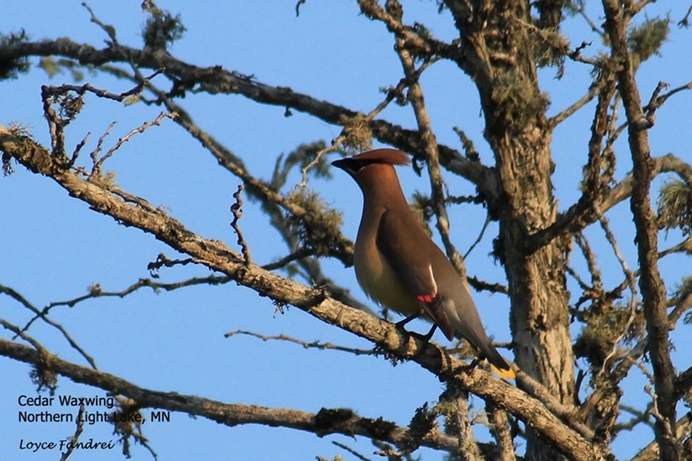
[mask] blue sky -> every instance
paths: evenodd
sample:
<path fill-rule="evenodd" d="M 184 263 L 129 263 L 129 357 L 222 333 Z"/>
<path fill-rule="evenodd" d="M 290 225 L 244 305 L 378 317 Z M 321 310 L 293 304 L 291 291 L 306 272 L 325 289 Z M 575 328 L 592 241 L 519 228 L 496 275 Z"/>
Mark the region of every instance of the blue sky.
<path fill-rule="evenodd" d="M 194 287 L 157 295 L 145 289 L 124 299 L 101 299 L 55 309 L 52 314 L 95 359 L 99 368 L 150 389 L 198 395 L 226 402 L 283 407 L 315 412 L 322 408 L 349 407 L 363 416 L 383 417 L 405 426 L 421 404 L 436 400 L 443 389 L 437 379 L 410 363 L 393 367 L 383 359 L 356 357 L 343 353 L 306 350 L 296 345 L 244 337 L 223 338 L 226 332 L 241 329 L 269 335 L 282 333 L 308 341 L 317 340 L 370 349 L 364 341 L 325 325 L 295 308 L 276 314 L 272 303 L 233 283 L 218 287 Z M 259 82 L 283 86 L 366 113 L 383 98 L 378 88 L 395 84 L 402 74 L 386 28 L 359 15 L 356 3 L 309 0 L 296 18 L 293 2 L 266 1 L 188 2 L 159 0 L 158 6 L 181 15 L 188 32 L 171 50 L 176 57 L 196 65 L 221 65 L 226 69 L 254 75 Z M 16 289 L 37 307 L 83 295 L 90 284 L 99 283 L 104 290 L 121 290 L 149 274 L 146 267 L 161 251 L 174 258 L 177 254 L 141 231 L 116 225 L 111 218 L 94 213 L 50 181 L 17 167 L 15 174 L 0 179 L 0 283 Z M 170 120 L 130 140 L 106 165 L 122 188 L 166 209 L 195 233 L 236 246 L 228 209 L 239 180 L 216 166 L 216 161 Z M 144 424 L 145 434 L 161 459 L 309 459 L 315 456 L 350 456 L 330 442 L 335 439 L 370 455 L 374 449 L 367 441 L 338 437 L 321 438 L 291 430 L 252 426 L 230 428 L 182 414 L 171 414 L 172 422 Z M 340 129 L 297 112 L 287 119 L 281 107 L 260 106 L 239 96 L 189 95 L 179 103 L 192 114 L 196 122 L 246 161 L 250 173 L 268 179 L 277 154 L 288 153 L 300 143 L 337 137 Z M 460 149 L 453 127 L 461 126 L 474 141 L 484 162 L 492 164 L 492 156 L 484 142 L 477 94 L 469 79 L 450 63 L 441 63 L 426 73 L 422 81 L 438 141 Z M 7 32 L 23 27 L 33 39 L 67 37 L 99 47 L 106 38 L 78 1 L 26 1 L 3 4 L 0 31 Z M 73 433 L 72 425 L 17 423 L 18 396 L 35 394 L 27 366 L 5 359 L 0 361 L 0 448 L 11 459 L 46 459 L 18 449 L 20 441 L 61 439 Z M 555 130 L 553 150 L 557 165 L 554 182 L 562 211 L 577 198 L 593 104 Z M 71 82 L 66 73 L 51 80 L 37 67 L 19 80 L 0 82 L 0 100 L 4 109 L 0 124 L 16 122 L 29 127 L 34 137 L 45 144 L 48 138 L 40 100 L 40 85 Z M 119 122 L 106 142 L 108 148 L 122 135 L 158 115 L 159 109 L 139 104 L 127 107 L 89 97 L 83 113 L 68 130 L 68 146 L 74 146 L 90 131 L 89 150 L 113 120 Z M 638 76 L 644 100 L 662 79 L 674 87 L 692 80 L 686 58 L 692 54 L 689 32 L 674 27 L 661 55 L 644 64 Z M 682 93 L 665 103 L 650 134 L 653 155 L 673 153 L 689 161 L 690 94 Z M 88 3 L 103 22 L 116 26 L 120 43 L 137 47 L 144 18 L 139 1 L 94 1 Z M 561 111 L 588 90 L 588 69 L 568 61 L 564 79 L 556 80 L 554 68 L 541 71 L 541 85 L 551 98 L 551 115 Z M 360 214 L 361 194 L 347 176 L 336 171 L 334 182 L 312 181 L 328 203 L 344 212 L 344 234 L 354 239 Z M 255 260 L 266 264 L 286 251 L 259 210 L 248 203 L 241 223 Z M 486 329 L 500 341 L 509 340 L 507 300 L 500 296 L 475 295 Z M 451 219 L 455 242 L 464 253 L 478 235 L 485 218 L 483 210 L 465 206 L 454 209 Z M 406 1 L 406 20 L 427 23 L 438 38 L 449 39 L 455 32 L 448 14 L 438 15 L 433 1 Z M 505 283 L 502 269 L 488 255 L 496 229 L 492 224 L 483 241 L 466 260 L 470 273 L 488 281 Z M 637 267 L 627 203 L 608 213 L 629 267 Z M 63 359 L 85 363 L 55 331 L 37 322 L 29 332 Z M 623 275 L 598 229 L 586 232 L 594 241 L 609 284 L 619 283 Z M 629 457 L 652 438 L 649 430 L 624 435 L 614 444 L 618 457 Z M 337 262 L 323 261 L 326 272 L 364 301 L 352 270 Z M 586 55 L 595 54 L 600 42 L 574 17 L 565 27 L 572 44 L 594 40 Z M 692 361 L 688 325 L 675 332 L 675 361 L 684 368 Z M 690 261 L 675 255 L 660 265 L 670 287 L 685 273 Z M 622 401 L 642 408 L 644 379 L 634 371 Z M 23 325 L 31 314 L 3 295 L 0 300 L 3 318 Z M 162 282 L 209 274 L 204 268 L 184 267 L 160 271 Z M 409 128 L 415 126 L 411 110 L 393 105 L 380 116 Z M 77 385 L 62 377 L 57 393 L 84 396 L 103 395 L 100 391 Z M 117 93 L 129 89 L 129 84 L 106 77 L 86 75 L 90 83 Z M 428 180 L 400 170 L 405 192 L 428 191 Z M 83 439 L 113 440 L 109 425 L 99 423 L 86 429 Z M 685 14 L 686 6 L 652 5 L 648 16 L 669 12 L 675 22 Z M 458 178 L 446 177 L 454 195 L 471 195 L 475 188 Z M 630 169 L 626 146 L 620 141 L 617 179 Z M 99 460 L 123 459 L 117 450 L 99 452 Z M 133 447 L 134 460 L 150 456 L 140 447 Z M 671 233 L 661 248 L 676 244 L 679 236 Z M 421 449 L 423 459 L 440 459 L 440 455 Z M 76 452 L 70 460 L 94 459 L 87 453 Z M 598 4 L 591 8 L 598 22 Z M 161 76 L 154 81 L 168 87 Z M 294 175 L 288 185 L 301 181 Z"/>

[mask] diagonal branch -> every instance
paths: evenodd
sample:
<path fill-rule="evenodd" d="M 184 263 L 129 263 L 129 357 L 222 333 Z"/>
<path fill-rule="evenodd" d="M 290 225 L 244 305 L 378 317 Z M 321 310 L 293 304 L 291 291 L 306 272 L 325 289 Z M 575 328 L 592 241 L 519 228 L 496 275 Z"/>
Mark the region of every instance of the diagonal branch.
<path fill-rule="evenodd" d="M 21 331 L 26 331 L 36 320 L 40 318 L 50 322 L 47 316 L 52 309 L 59 306 L 64 306 L 73 307 L 79 303 L 91 299 L 103 297 L 117 297 L 122 298 L 145 287 L 151 288 L 155 293 L 160 290 L 171 291 L 181 288 L 203 284 L 206 285 L 215 285 L 224 284 L 231 280 L 229 277 L 212 275 L 207 277 L 195 277 L 177 282 L 164 283 L 155 281 L 147 278 L 142 278 L 128 287 L 120 291 L 104 291 L 99 284 L 95 284 L 89 287 L 87 294 L 68 300 L 51 302 L 40 311 L 32 306 L 31 309 L 36 315 L 27 322 Z M 8 288 L 0 285 L 0 293 Z"/>
<path fill-rule="evenodd" d="M 46 366 L 53 372 L 66 376 L 73 381 L 102 389 L 112 394 L 127 397 L 136 403 L 132 406 L 138 409 L 155 408 L 178 412 L 194 416 L 200 416 L 230 427 L 248 424 L 261 424 L 269 426 L 290 428 L 314 433 L 320 436 L 331 434 L 359 435 L 404 446 L 410 437 L 408 430 L 388 421 L 359 417 L 350 410 L 343 409 L 322 409 L 317 414 L 290 409 L 262 407 L 256 405 L 230 404 L 190 395 L 146 389 L 111 374 L 67 362 L 50 353 L 46 358 L 32 348 L 0 338 L 0 354 L 28 364 Z M 435 430 L 423 436 L 420 441 L 422 446 L 453 452 L 458 450 L 456 440 Z"/>
<path fill-rule="evenodd" d="M 636 230 L 635 240 L 637 247 L 640 270 L 639 282 L 642 295 L 643 307 L 649 341 L 648 348 L 654 372 L 656 403 L 662 418 L 656 420 L 656 439 L 659 446 L 661 458 L 673 461 L 681 459 L 681 447 L 676 440 L 676 401 L 674 397 L 674 381 L 675 373 L 670 354 L 665 286 L 661 278 L 658 267 L 658 228 L 656 216 L 651 208 L 650 191 L 654 173 L 647 133 L 648 122 L 644 115 L 627 43 L 627 20 L 618 0 L 603 0 L 606 24 L 615 60 L 619 67 L 617 71 L 618 88 L 628 120 L 628 138 L 633 164 L 633 188 L 630 203 Z"/>
<path fill-rule="evenodd" d="M 587 93 L 568 107 L 549 119 L 550 126 L 555 127 L 566 120 L 568 118 L 591 101 L 601 92 L 601 86 L 596 84 L 592 84 Z"/>
<path fill-rule="evenodd" d="M 78 61 L 81 65 L 98 67 L 116 63 L 125 63 L 148 69 L 165 69 L 164 74 L 175 82 L 175 95 L 183 95 L 188 88 L 196 92 L 235 94 L 241 95 L 261 104 L 273 105 L 306 113 L 333 125 L 339 125 L 359 115 L 357 111 L 297 92 L 288 87 L 270 85 L 258 82 L 254 77 L 223 69 L 221 66 L 199 67 L 177 59 L 163 50 L 144 51 L 114 43 L 105 48 L 97 49 L 90 45 L 77 43 L 67 38 L 60 39 L 16 43 L 0 46 L 0 62 L 8 62 L 28 56 L 61 56 Z M 439 151 L 441 165 L 471 181 L 489 198 L 497 195 L 494 178 L 491 170 L 477 162 L 468 160 L 456 150 L 440 144 Z M 406 129 L 381 119 L 370 120 L 369 125 L 374 137 L 383 143 L 388 144 L 415 155 L 423 150 L 420 134 L 416 131 Z"/>
<path fill-rule="evenodd" d="M 43 147 L 28 137 L 0 133 L 0 149 L 6 162 L 14 159 L 35 173 L 50 177 L 74 197 L 87 203 L 95 211 L 110 216 L 126 226 L 133 226 L 151 234 L 171 247 L 214 270 L 224 273 L 240 284 L 250 288 L 280 304 L 291 304 L 321 320 L 373 342 L 393 356 L 414 361 L 435 375 L 508 411 L 531 427 L 568 458 L 576 461 L 603 460 L 602 448 L 596 447 L 553 414 L 540 402 L 513 386 L 479 369 L 472 369 L 437 346 L 406 334 L 387 322 L 331 299 L 321 290 L 313 289 L 265 270 L 254 264 L 246 265 L 242 257 L 217 240 L 205 239 L 193 233 L 161 210 L 144 208 L 127 202 L 69 170 Z M 12 342 L 0 342 L 5 347 Z"/>
<path fill-rule="evenodd" d="M 554 222 L 546 228 L 531 235 L 527 242 L 527 251 L 531 251 L 547 244 L 554 239 L 566 233 L 575 233 L 596 221 L 597 216 L 589 212 L 591 205 L 587 200 L 582 204 L 581 200 L 564 212 L 560 213 Z M 651 174 L 655 176 L 661 173 L 673 172 L 692 184 L 692 166 L 673 154 L 669 153 L 663 156 L 651 158 L 652 169 Z M 631 196 L 634 188 L 634 176 L 632 171 L 604 196 L 599 207 L 604 213 Z"/>
<path fill-rule="evenodd" d="M 76 342 L 62 325 L 48 318 L 45 314 L 46 308 L 42 312 L 32 304 L 24 297 L 13 289 L 4 285 L 0 285 L 0 293 L 3 293 L 9 296 L 21 304 L 35 314 L 35 317 L 24 327 L 15 331 L 15 335 L 21 337 L 35 319 L 40 318 L 49 325 L 55 328 L 60 332 L 70 345 L 74 349 L 89 363 L 92 368 L 96 369 L 97 367 L 94 359 L 80 346 Z"/>
<path fill-rule="evenodd" d="M 427 110 L 423 91 L 419 81 L 420 74 L 424 67 L 416 69 L 413 57 L 401 33 L 396 32 L 395 49 L 399 57 L 406 79 L 409 83 L 408 92 L 408 97 L 413 109 L 423 145 L 424 157 L 427 165 L 432 194 L 432 205 L 436 219 L 436 225 L 447 254 L 462 279 L 466 281 L 466 271 L 462 256 L 452 243 L 450 236 L 449 218 L 445 204 L 444 182 L 441 174 L 439 152 L 438 145 Z M 389 9 L 402 9 L 397 1 L 390 1 L 386 3 Z M 383 14 L 388 19 L 381 19 L 387 23 L 401 23 L 388 14 Z"/>
<path fill-rule="evenodd" d="M 376 355 L 381 354 L 377 351 L 372 349 L 360 349 L 341 346 L 328 342 L 323 343 L 319 341 L 308 342 L 282 334 L 269 336 L 244 330 L 235 330 L 224 335 L 225 338 L 229 338 L 237 335 L 244 335 L 254 337 L 262 340 L 266 342 L 271 340 L 291 342 L 300 345 L 306 349 L 333 350 L 350 353 L 356 356 L 365 355 Z"/>

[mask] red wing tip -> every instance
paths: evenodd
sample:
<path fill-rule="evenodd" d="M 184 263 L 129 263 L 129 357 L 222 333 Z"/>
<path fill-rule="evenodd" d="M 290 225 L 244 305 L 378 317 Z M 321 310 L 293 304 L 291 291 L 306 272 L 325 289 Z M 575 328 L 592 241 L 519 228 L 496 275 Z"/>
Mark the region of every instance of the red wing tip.
<path fill-rule="evenodd" d="M 426 303 L 432 303 L 434 298 L 434 295 L 419 295 L 417 296 L 416 296 L 419 301 Z"/>

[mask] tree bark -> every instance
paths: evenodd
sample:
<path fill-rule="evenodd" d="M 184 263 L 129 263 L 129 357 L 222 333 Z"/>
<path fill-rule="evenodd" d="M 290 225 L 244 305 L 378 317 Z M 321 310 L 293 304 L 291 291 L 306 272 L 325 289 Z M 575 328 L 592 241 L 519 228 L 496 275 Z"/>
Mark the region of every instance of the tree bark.
<path fill-rule="evenodd" d="M 475 3 L 472 15 L 466 2 L 447 2 L 461 31 L 465 59 L 458 64 L 476 81 L 487 126 L 484 134 L 495 155 L 499 202 L 491 205 L 490 213 L 499 219 L 500 234 L 496 242 L 495 255 L 504 265 L 508 280 L 511 303 L 510 318 L 516 362 L 521 369 L 541 383 L 563 404 L 574 404 L 574 362 L 569 328 L 568 297 L 565 272 L 564 239 L 558 238 L 531 252 L 525 243 L 530 235 L 547 227 L 556 220 L 557 210 L 551 178 L 553 167 L 550 148 L 551 129 L 545 114 L 548 99 L 539 90 L 535 60 L 530 54 L 531 46 L 527 30 L 530 20 L 527 2 L 509 0 L 490 4 Z M 554 450 L 539 441 L 529 427 L 526 460 L 553 460 L 561 458 Z"/>
<path fill-rule="evenodd" d="M 265 270 L 253 263 L 248 264 L 236 253 L 220 242 L 205 239 L 191 232 L 181 223 L 143 200 L 132 196 L 131 203 L 69 170 L 62 160 L 54 158 L 46 149 L 28 137 L 5 134 L 0 129 L 0 148 L 5 163 L 14 159 L 34 173 L 50 177 L 74 197 L 87 203 L 95 211 L 110 216 L 123 225 L 136 227 L 152 235 L 182 253 L 187 254 L 206 266 L 229 276 L 239 283 L 272 299 L 279 305 L 291 304 L 325 322 L 351 332 L 376 344 L 393 357 L 412 360 L 444 381 L 474 394 L 522 420 L 528 429 L 536 432 L 536 440 L 542 437 L 542 443 L 534 442 L 534 447 L 541 447 L 540 453 L 553 452 L 553 459 L 561 459 L 559 453 L 574 461 L 604 460 L 606 453 L 549 410 L 542 402 L 511 385 L 478 368 L 471 368 L 434 344 L 412 337 L 389 323 L 356 309 L 341 304 L 328 297 L 324 291 L 308 287 Z"/>
<path fill-rule="evenodd" d="M 669 328 L 666 299 L 666 290 L 658 269 L 658 225 L 656 216 L 651 207 L 650 187 L 655 174 L 655 163 L 651 156 L 647 131 L 653 123 L 644 114 L 627 43 L 628 14 L 620 7 L 620 3 L 614 0 L 603 0 L 606 24 L 612 46 L 614 64 L 617 68 L 618 87 L 627 116 L 628 125 L 628 140 L 633 163 L 633 186 L 630 205 L 636 230 L 635 242 L 637 247 L 640 270 L 639 282 L 649 343 L 648 349 L 654 374 L 655 394 L 654 406 L 658 414 L 655 419 L 656 437 L 659 447 L 661 460 L 674 461 L 681 459 L 682 451 L 675 438 L 676 430 L 676 400 L 674 396 L 675 370 L 671 361 L 668 333 Z"/>

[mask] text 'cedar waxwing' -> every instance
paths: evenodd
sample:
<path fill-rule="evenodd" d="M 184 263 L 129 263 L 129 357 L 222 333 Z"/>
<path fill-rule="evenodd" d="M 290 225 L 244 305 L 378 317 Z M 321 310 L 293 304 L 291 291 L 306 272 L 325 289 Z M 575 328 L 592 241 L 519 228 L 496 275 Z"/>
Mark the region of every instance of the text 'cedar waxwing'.
<path fill-rule="evenodd" d="M 354 261 L 357 280 L 367 295 L 380 304 L 409 317 L 399 324 L 401 325 L 421 314 L 432 320 L 435 326 L 440 328 L 450 341 L 456 336 L 463 337 L 480 350 L 502 377 L 511 378 L 516 377 L 509 365 L 494 347 L 486 334 L 466 283 L 460 277 L 444 254 L 430 238 L 410 209 L 400 185 L 393 165 L 409 165 L 411 160 L 404 153 L 393 149 L 378 149 L 332 162 L 332 165 L 344 170 L 356 181 L 362 191 L 364 199 L 363 212 L 354 249 Z"/>

